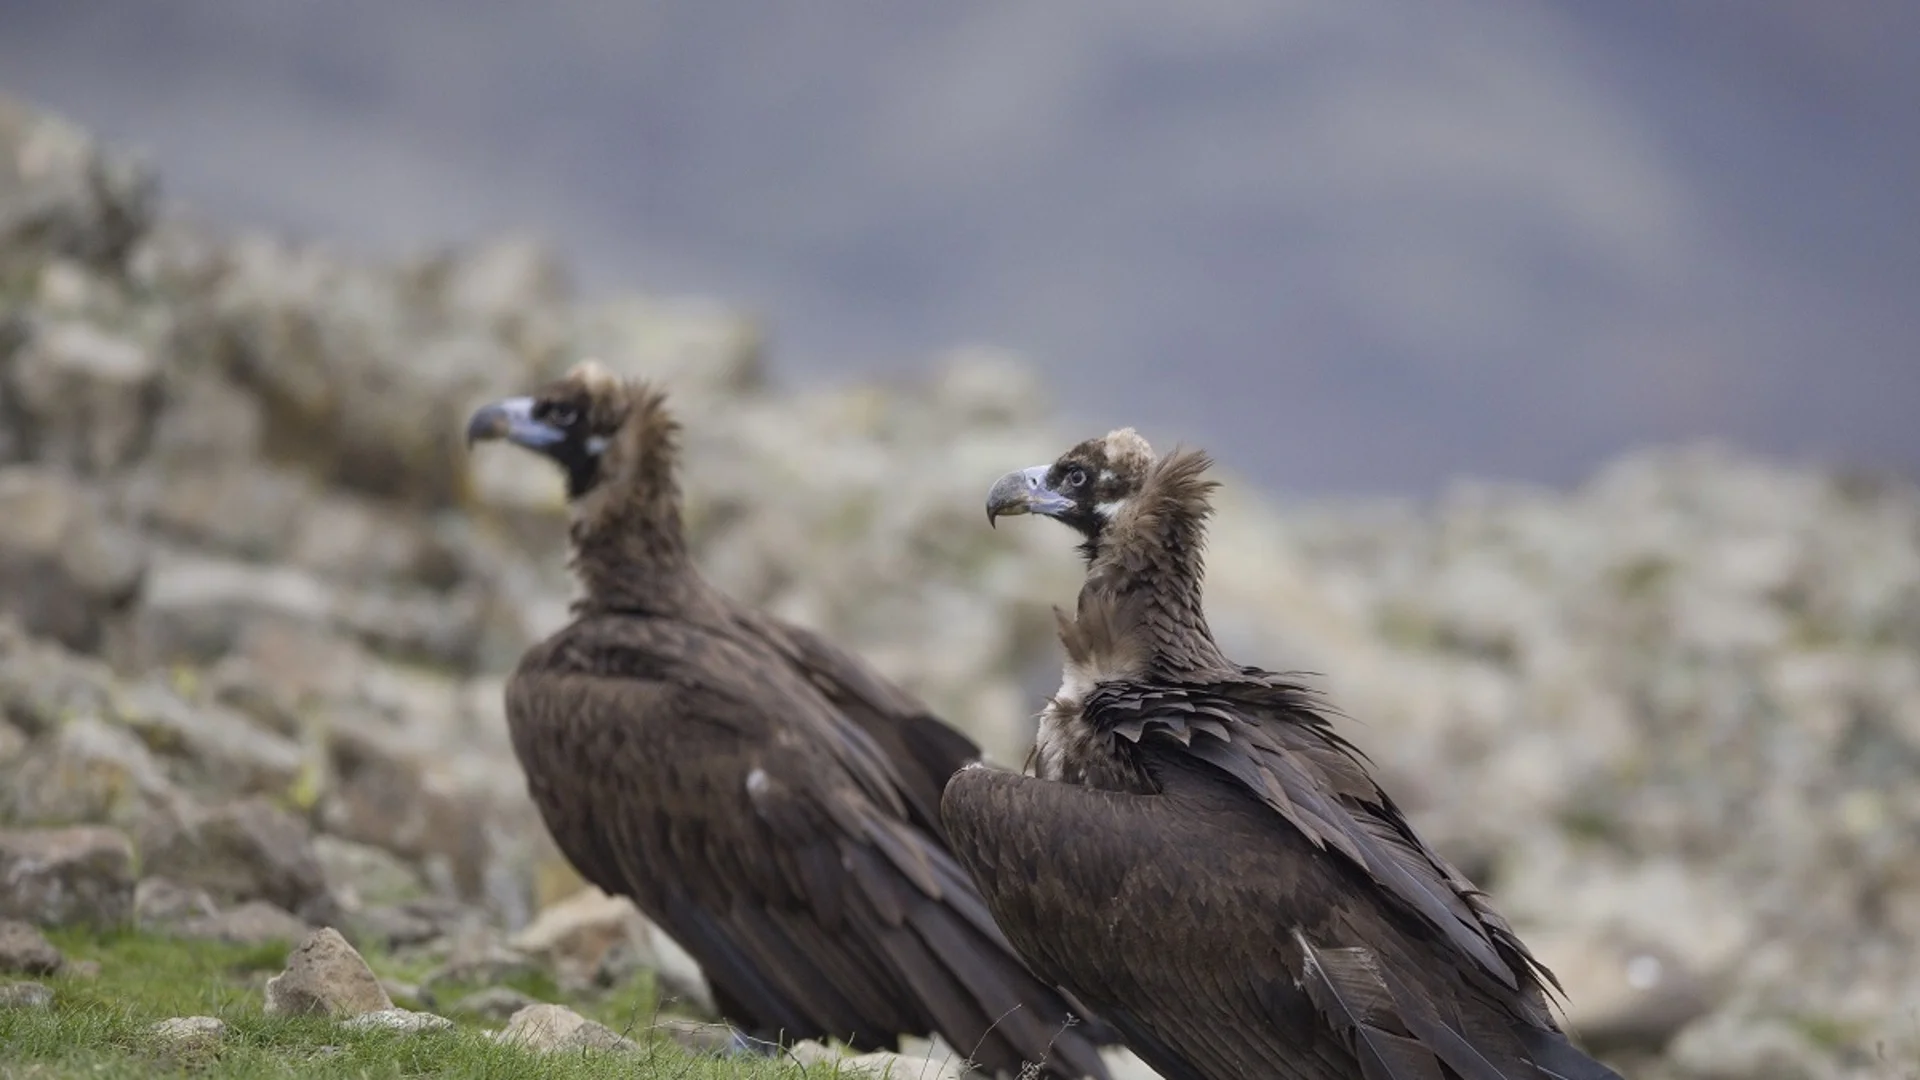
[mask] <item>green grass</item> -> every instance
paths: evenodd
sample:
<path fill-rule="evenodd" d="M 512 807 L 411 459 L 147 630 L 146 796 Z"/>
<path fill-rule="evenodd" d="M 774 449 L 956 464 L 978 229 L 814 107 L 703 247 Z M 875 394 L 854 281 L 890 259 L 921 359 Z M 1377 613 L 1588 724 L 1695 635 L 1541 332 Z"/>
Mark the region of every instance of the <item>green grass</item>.
<path fill-rule="evenodd" d="M 578 1052 L 541 1055 L 490 1040 L 482 1032 L 491 1024 L 447 1012 L 458 1024 L 452 1031 L 416 1035 L 346 1030 L 326 1018 L 269 1016 L 262 1011 L 261 984 L 284 965 L 286 947 L 242 947 L 172 940 L 129 933 L 100 936 L 59 930 L 48 935 L 71 961 L 98 960 L 98 976 L 69 974 L 40 979 L 56 993 L 52 1009 L 0 1011 L 0 1078 L 115 1080 L 156 1076 L 191 1076 L 197 1079 L 295 1077 L 328 1080 L 381 1080 L 418 1077 L 509 1077 L 740 1080 L 837 1076 L 832 1064 L 803 1069 L 794 1063 L 763 1059 L 696 1057 L 646 1034 L 657 1012 L 649 979 L 591 998 L 562 1002 L 644 1044 L 637 1056 Z M 149 1026 L 163 1018 L 196 1015 L 218 1016 L 229 1028 L 218 1049 L 199 1057 L 177 1058 L 147 1035 Z M 543 976 L 528 976 L 508 982 L 542 1000 L 561 1000 Z M 402 979 L 416 973 L 392 958 L 368 956 L 378 973 Z M 476 987 L 440 985 L 433 990 L 443 1007 Z"/>

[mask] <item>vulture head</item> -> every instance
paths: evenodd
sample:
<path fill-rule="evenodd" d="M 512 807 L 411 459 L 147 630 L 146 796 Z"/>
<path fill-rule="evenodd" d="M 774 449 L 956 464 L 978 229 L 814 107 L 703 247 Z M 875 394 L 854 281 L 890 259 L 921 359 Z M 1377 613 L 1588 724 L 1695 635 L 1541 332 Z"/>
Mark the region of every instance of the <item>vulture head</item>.
<path fill-rule="evenodd" d="M 666 466 L 675 428 L 664 408 L 664 396 L 643 382 L 620 379 L 597 361 L 587 359 L 532 394 L 504 399 L 482 407 L 471 416 L 467 428 L 467 442 L 503 440 L 547 457 L 560 468 L 566 477 L 568 499 L 577 506 L 610 486 L 630 487 Z"/>
<path fill-rule="evenodd" d="M 1055 518 L 1081 534 L 1084 550 L 1091 559 L 1099 553 L 1112 525 L 1143 490 L 1154 473 L 1156 458 L 1149 444 L 1130 427 L 1080 442 L 1052 463 L 1016 470 L 1000 478 L 988 492 L 986 511 L 990 525 L 1000 516 L 1034 514 Z"/>

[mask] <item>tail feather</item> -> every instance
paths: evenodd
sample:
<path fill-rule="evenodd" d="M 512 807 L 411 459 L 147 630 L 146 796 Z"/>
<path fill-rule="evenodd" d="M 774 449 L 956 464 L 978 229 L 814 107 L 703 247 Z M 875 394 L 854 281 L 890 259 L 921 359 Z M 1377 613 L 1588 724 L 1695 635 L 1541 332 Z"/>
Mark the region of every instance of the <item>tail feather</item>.
<path fill-rule="evenodd" d="M 1304 951 L 1302 986 L 1310 1001 L 1333 1029 L 1341 1034 L 1359 1063 L 1363 1080 L 1446 1080 L 1437 1055 L 1413 1037 L 1398 1015 L 1396 1005 L 1371 954 L 1363 948 L 1315 949 L 1298 933 L 1295 938 Z"/>

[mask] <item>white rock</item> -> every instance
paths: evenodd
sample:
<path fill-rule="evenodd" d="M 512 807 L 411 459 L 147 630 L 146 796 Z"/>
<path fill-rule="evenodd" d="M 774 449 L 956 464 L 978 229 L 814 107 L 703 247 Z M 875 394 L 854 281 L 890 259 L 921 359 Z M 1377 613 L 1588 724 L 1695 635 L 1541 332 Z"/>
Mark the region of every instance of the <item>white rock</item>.
<path fill-rule="evenodd" d="M 166 1048 L 176 1053 L 203 1051 L 218 1045 L 224 1038 L 228 1027 L 222 1020 L 210 1016 L 171 1017 L 153 1024 L 148 1030 L 151 1037 L 164 1044 Z"/>
<path fill-rule="evenodd" d="M 407 1034 L 447 1030 L 454 1026 L 451 1020 L 432 1013 L 412 1011 L 396 1007 L 374 1011 L 347 1018 L 341 1022 L 341 1026 L 355 1031 L 384 1030 Z"/>

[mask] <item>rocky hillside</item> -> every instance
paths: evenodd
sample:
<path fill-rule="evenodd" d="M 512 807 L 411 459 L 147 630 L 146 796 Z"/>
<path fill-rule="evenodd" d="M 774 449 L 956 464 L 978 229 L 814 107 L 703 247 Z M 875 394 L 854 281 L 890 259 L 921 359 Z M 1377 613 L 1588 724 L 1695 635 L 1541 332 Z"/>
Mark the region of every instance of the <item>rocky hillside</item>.
<path fill-rule="evenodd" d="M 925 383 L 798 394 L 768 384 L 754 327 L 731 313 L 635 298 L 584 305 L 548 255 L 515 241 L 393 266 L 159 216 L 153 178 L 60 121 L 0 103 L 0 826 L 0 854 L 46 840 L 32 828 L 84 822 L 119 830 L 141 876 L 79 907 L 0 882 L 0 917 L 125 919 L 207 935 L 234 912 L 344 928 L 357 940 L 430 948 L 475 925 L 511 932 L 579 887 L 540 833 L 504 737 L 500 680 L 522 649 L 560 623 L 568 596 L 558 481 L 527 455 L 461 446 L 466 411 L 589 355 L 667 383 L 687 426 L 689 515 L 703 566 L 730 591 L 855 645 L 1008 761 L 1020 760 L 1053 661 L 1049 606 L 1072 597 L 1079 572 L 1065 534 L 1043 525 L 986 530 L 980 508 L 988 482 L 1090 433 L 1060 428 L 1026 370 L 997 354 L 953 356 Z M 1920 533 L 1920 493 L 1908 485 L 1786 468 L 1707 448 L 1630 457 L 1571 493 L 1465 486 L 1432 506 L 1277 506 L 1230 479 L 1213 544 L 1211 610 L 1230 649 L 1244 660 L 1316 670 L 1416 822 L 1482 881 L 1568 985 L 1573 1023 L 1638 1077 L 1920 1076 Z M 669 945 L 635 931 L 642 951 L 686 981 Z"/>

